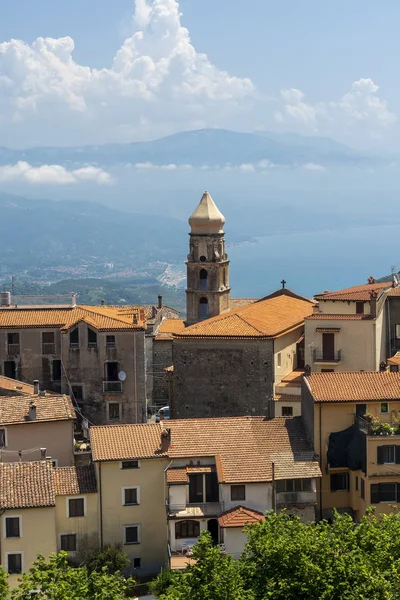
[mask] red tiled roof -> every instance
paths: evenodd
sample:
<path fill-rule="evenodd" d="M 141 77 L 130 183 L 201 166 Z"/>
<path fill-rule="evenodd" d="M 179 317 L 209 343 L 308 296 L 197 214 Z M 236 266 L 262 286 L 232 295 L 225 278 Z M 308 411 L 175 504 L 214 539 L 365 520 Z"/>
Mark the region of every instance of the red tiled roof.
<path fill-rule="evenodd" d="M 7 425 L 29 423 L 33 424 L 38 422 L 70 420 L 75 419 L 76 415 L 70 397 L 65 395 L 56 395 L 54 394 L 46 395 L 40 394 L 36 395 L 4 396 L 0 395 L 0 425 Z M 32 404 L 36 405 L 36 415 L 33 420 L 29 419 L 29 411 Z"/>
<path fill-rule="evenodd" d="M 316 300 L 328 300 L 363 301 L 369 301 L 371 292 L 375 290 L 378 294 L 384 290 L 390 288 L 392 284 L 391 282 L 382 282 L 380 283 L 374 283 L 355 286 L 332 292 L 327 292 L 315 295 Z"/>
<path fill-rule="evenodd" d="M 224 528 L 231 527 L 238 527 L 243 528 L 247 524 L 252 524 L 257 523 L 261 521 L 265 521 L 265 516 L 261 512 L 253 510 L 240 505 L 233 508 L 222 513 L 218 518 L 219 525 Z"/>
<path fill-rule="evenodd" d="M 396 372 L 362 372 L 328 372 L 314 373 L 304 377 L 304 379 L 313 397 L 315 402 L 358 402 L 400 400 L 400 373 Z"/>
<path fill-rule="evenodd" d="M 372 319 L 371 315 L 367 314 L 334 314 L 318 313 L 314 313 L 304 318 L 307 320 L 325 320 L 329 321 L 330 320 L 370 320 Z"/>
<path fill-rule="evenodd" d="M 55 506 L 53 465 L 48 461 L 31 461 L 33 462 L 9 463 L 0 463 L 0 508 L 9 509 L 29 508 L 48 507 Z"/>
<path fill-rule="evenodd" d="M 97 486 L 94 465 L 92 464 L 84 466 L 58 467 L 54 469 L 55 483 L 55 495 L 75 495 L 93 493 L 97 493 Z"/>
<path fill-rule="evenodd" d="M 185 319 L 178 319 L 168 318 L 163 320 L 158 329 L 157 333 L 155 337 L 156 340 L 173 340 L 173 333 L 178 333 L 184 330 L 185 326 Z"/>

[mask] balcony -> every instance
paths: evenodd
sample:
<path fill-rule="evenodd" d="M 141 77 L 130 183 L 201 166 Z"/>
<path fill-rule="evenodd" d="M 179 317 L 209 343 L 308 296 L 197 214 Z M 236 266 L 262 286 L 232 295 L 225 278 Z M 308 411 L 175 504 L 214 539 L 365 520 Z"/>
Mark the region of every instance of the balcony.
<path fill-rule="evenodd" d="M 280 492 L 276 494 L 276 506 L 280 507 L 300 505 L 315 505 L 317 500 L 315 492 L 305 491 L 301 491 L 297 492 Z"/>
<path fill-rule="evenodd" d="M 122 382 L 120 381 L 103 381 L 103 393 L 122 393 Z"/>
<path fill-rule="evenodd" d="M 8 355 L 13 355 L 11 356 L 20 355 L 20 344 L 8 344 Z"/>
<path fill-rule="evenodd" d="M 88 349 L 97 349 L 97 342 L 88 342 Z"/>
<path fill-rule="evenodd" d="M 327 353 L 322 351 L 319 349 L 313 349 L 313 363 L 330 363 L 334 364 L 339 363 L 342 359 L 341 350 L 336 351 Z"/>
<path fill-rule="evenodd" d="M 169 518 L 189 518 L 194 517 L 198 518 L 207 517 L 216 517 L 224 511 L 224 502 L 205 502 L 207 503 L 170 504 L 166 503 L 167 514 Z"/>
<path fill-rule="evenodd" d="M 372 418 L 371 420 L 367 420 L 361 417 L 355 416 L 355 424 L 360 432 L 361 431 L 367 435 L 377 437 L 400 436 L 400 427 L 399 423 L 394 423 L 381 421 L 376 417 Z"/>
<path fill-rule="evenodd" d="M 43 343 L 42 346 L 42 354 L 45 355 L 54 355 L 55 353 L 55 344 L 53 343 Z"/>

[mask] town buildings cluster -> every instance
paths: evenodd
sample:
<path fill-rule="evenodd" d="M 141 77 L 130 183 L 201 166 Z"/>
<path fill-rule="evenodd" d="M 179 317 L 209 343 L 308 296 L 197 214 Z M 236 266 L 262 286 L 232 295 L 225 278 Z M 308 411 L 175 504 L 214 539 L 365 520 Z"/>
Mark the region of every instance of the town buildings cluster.
<path fill-rule="evenodd" d="M 191 230 L 187 263 L 187 309 L 185 319 L 159 299 L 154 306 L 117 307 L 76 305 L 76 298 L 35 306 L 2 292 L 0 310 L 0 557 L 12 583 L 30 566 L 37 555 L 66 550 L 72 562 L 81 563 L 89 550 L 119 543 L 131 559 L 131 572 L 145 576 L 157 573 L 165 565 L 183 569 L 201 530 L 209 530 L 213 541 L 233 556 L 239 556 L 245 545 L 244 525 L 264 519 L 266 510 L 286 510 L 306 521 L 332 517 L 333 509 L 350 513 L 357 521 L 372 504 L 379 514 L 389 512 L 400 498 L 400 287 L 396 278 L 378 284 L 372 277 L 366 284 L 305 298 L 283 287 L 263 298 L 231 299 L 223 217 L 207 191 L 189 220 Z M 148 419 L 148 408 L 170 406 L 170 420 Z"/>

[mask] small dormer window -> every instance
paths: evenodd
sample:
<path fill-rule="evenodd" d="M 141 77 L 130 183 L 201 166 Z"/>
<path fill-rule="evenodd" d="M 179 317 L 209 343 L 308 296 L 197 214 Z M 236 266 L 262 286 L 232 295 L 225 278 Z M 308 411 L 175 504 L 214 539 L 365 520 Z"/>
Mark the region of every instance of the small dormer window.
<path fill-rule="evenodd" d="M 70 347 L 73 348 L 79 348 L 79 330 L 80 329 L 76 328 L 70 332 Z"/>
<path fill-rule="evenodd" d="M 364 302 L 356 302 L 356 314 L 364 314 Z"/>
<path fill-rule="evenodd" d="M 88 348 L 97 348 L 97 333 L 93 330 L 90 328 L 88 328 Z"/>

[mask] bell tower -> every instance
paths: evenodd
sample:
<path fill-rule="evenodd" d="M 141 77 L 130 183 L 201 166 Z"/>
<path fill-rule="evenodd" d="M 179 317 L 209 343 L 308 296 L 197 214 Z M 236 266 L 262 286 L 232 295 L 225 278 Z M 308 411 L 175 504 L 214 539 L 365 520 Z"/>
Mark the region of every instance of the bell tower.
<path fill-rule="evenodd" d="M 229 264 L 228 257 L 225 251 L 225 240 L 223 228 L 225 219 L 217 207 L 209 193 L 205 191 L 197 207 L 189 219 L 189 224 L 191 228 L 190 237 L 190 249 L 187 259 L 186 322 L 187 326 L 220 314 L 230 309 Z"/>

